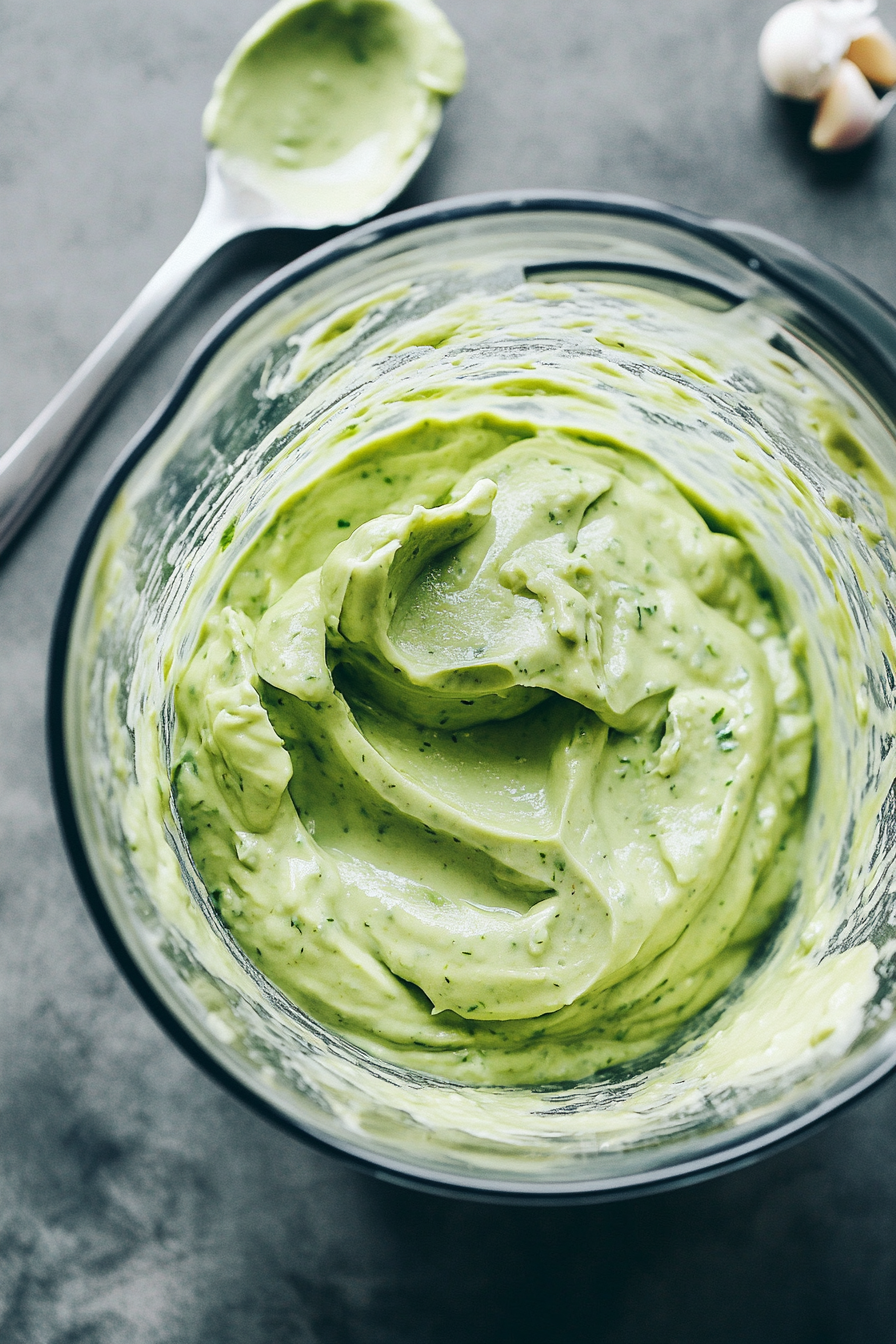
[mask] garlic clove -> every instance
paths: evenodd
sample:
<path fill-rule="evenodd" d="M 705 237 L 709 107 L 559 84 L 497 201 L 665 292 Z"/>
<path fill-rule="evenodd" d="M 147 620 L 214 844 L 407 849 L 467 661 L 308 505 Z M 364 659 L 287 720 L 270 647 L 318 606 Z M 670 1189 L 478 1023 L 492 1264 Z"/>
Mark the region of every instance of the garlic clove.
<path fill-rule="evenodd" d="M 817 150 L 833 152 L 848 150 L 861 144 L 871 136 L 892 105 L 890 97 L 879 99 L 864 75 L 852 61 L 844 59 L 839 64 L 832 83 L 822 99 L 810 135 L 810 144 Z"/>
<path fill-rule="evenodd" d="M 873 29 L 855 39 L 848 48 L 846 55 L 872 83 L 885 87 L 896 85 L 896 39 L 884 29 L 879 20 L 875 19 Z"/>
<path fill-rule="evenodd" d="M 770 17 L 763 30 L 759 42 L 759 64 L 766 83 L 774 93 L 812 102 L 821 97 L 833 83 L 841 60 L 852 42 L 867 33 L 877 22 L 872 16 L 876 7 L 876 0 L 793 0 Z"/>

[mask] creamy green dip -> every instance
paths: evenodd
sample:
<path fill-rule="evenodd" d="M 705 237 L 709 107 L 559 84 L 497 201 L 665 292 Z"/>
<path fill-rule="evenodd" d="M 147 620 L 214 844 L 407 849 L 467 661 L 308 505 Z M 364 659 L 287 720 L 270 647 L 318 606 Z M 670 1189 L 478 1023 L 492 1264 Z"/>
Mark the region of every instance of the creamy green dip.
<path fill-rule="evenodd" d="M 602 388 L 651 398 L 630 359 L 713 384 L 712 355 L 680 352 L 689 306 L 615 286 L 526 286 L 510 295 L 450 304 L 414 335 L 378 349 L 376 358 L 438 358 L 440 371 L 373 385 L 380 410 L 400 405 L 402 421 L 351 446 L 359 421 L 336 423 L 301 487 L 286 494 L 266 531 L 240 554 L 177 685 L 176 805 L 195 862 L 221 916 L 257 967 L 312 1015 L 380 1055 L 456 1080 L 499 1083 L 575 1079 L 652 1050 L 741 974 L 787 897 L 797 870 L 813 730 L 797 631 L 785 632 L 766 578 L 731 517 L 708 516 L 630 442 L 581 423 L 599 420 Z M 584 328 L 590 311 L 603 343 L 590 388 L 518 353 L 470 384 L 446 375 L 446 356 L 510 320 Z M 267 396 L 300 379 L 370 314 L 358 310 L 314 336 Z M 516 415 L 482 412 L 483 381 L 519 407 Z M 220 539 L 226 549 L 239 528 L 236 518 Z"/>
<path fill-rule="evenodd" d="M 204 138 L 223 155 L 229 174 L 281 204 L 308 224 L 350 222 L 379 208 L 420 161 L 439 125 L 443 101 L 462 87 L 465 65 L 462 42 L 432 0 L 285 0 L 260 19 L 235 50 L 216 81 L 203 121 Z"/>

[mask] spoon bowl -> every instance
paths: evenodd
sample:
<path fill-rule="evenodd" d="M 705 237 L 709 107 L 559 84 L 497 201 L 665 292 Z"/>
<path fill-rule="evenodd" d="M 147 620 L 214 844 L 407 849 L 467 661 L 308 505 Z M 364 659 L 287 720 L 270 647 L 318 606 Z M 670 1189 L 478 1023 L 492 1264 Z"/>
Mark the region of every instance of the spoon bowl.
<path fill-rule="evenodd" d="M 457 91 L 464 79 L 463 45 L 431 0 L 282 0 L 244 36 L 218 76 L 203 119 L 203 135 L 219 156 L 219 167 L 229 183 L 260 198 L 276 215 L 308 229 L 352 225 L 378 212 L 402 190 L 426 156 L 440 124 L 443 100 Z"/>

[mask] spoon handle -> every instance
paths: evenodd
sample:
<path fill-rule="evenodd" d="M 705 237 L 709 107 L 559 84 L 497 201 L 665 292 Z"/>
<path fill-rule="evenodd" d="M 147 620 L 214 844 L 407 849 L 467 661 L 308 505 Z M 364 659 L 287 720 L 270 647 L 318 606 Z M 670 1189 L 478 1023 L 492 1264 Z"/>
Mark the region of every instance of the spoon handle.
<path fill-rule="evenodd" d="M 0 458 L 0 556 L 7 549 L 92 426 L 119 385 L 128 360 L 158 318 L 201 266 L 242 229 L 217 222 L 205 206 L 181 243 L 151 279 L 114 326 L 39 415 Z"/>

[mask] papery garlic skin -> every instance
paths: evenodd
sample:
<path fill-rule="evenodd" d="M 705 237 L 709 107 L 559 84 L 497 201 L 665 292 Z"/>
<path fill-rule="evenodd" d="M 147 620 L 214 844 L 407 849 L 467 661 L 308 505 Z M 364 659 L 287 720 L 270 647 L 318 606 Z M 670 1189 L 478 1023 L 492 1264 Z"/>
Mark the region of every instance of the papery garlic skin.
<path fill-rule="evenodd" d="M 847 58 L 852 61 L 873 84 L 889 88 L 896 84 L 896 39 L 886 31 L 878 19 L 873 19 L 874 28 L 853 41 L 846 53 Z"/>
<path fill-rule="evenodd" d="M 844 59 L 840 63 L 830 86 L 820 103 L 810 136 L 810 142 L 813 148 L 824 151 L 844 151 L 860 145 L 874 133 L 890 106 L 890 100 L 880 100 L 863 74 L 851 60 Z"/>
<path fill-rule="evenodd" d="M 765 26 L 759 40 L 759 64 L 766 83 L 773 92 L 804 101 L 816 101 L 831 87 L 837 75 L 840 62 L 853 42 L 880 25 L 873 15 L 877 0 L 794 0 L 774 13 Z"/>

